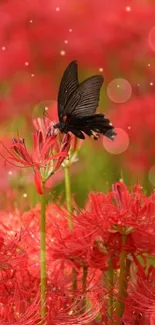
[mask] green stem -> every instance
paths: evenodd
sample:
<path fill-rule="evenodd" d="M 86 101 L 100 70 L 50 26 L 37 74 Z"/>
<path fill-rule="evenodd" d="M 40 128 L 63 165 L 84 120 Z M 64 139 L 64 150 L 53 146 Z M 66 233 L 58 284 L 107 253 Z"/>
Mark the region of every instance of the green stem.
<path fill-rule="evenodd" d="M 72 271 L 72 275 L 73 289 L 75 292 L 77 289 L 77 272 L 75 268 L 73 267 Z"/>
<path fill-rule="evenodd" d="M 88 271 L 88 267 L 86 266 L 83 267 L 83 271 L 82 284 L 83 294 L 85 294 L 87 285 L 87 279 Z M 85 297 L 84 296 L 82 303 L 82 313 L 86 312 L 85 311 L 86 305 L 87 302 Z"/>
<path fill-rule="evenodd" d="M 73 226 L 72 213 L 71 194 L 71 187 L 70 180 L 69 167 L 69 163 L 66 163 L 65 168 L 64 166 L 65 174 L 65 186 L 66 198 L 68 213 L 68 221 L 69 229 L 72 230 L 73 230 Z M 77 272 L 75 268 L 73 267 L 72 271 L 72 275 L 73 289 L 75 292 L 77 289 Z"/>
<path fill-rule="evenodd" d="M 40 272 L 41 284 L 40 282 L 41 290 L 41 316 L 43 319 L 46 315 L 46 203 L 45 186 L 45 182 L 43 182 L 43 193 L 41 196 L 41 215 L 40 234 Z"/>
<path fill-rule="evenodd" d="M 82 284 L 83 292 L 87 291 L 86 290 L 87 279 L 88 271 L 88 267 L 86 266 L 84 267 L 83 268 L 83 273 Z"/>
<path fill-rule="evenodd" d="M 121 253 L 120 260 L 120 270 L 119 285 L 118 296 L 118 300 L 116 304 L 116 312 L 117 316 L 116 323 L 118 325 L 120 324 L 120 320 L 123 315 L 124 311 L 125 303 L 125 299 L 127 295 L 127 280 L 128 270 L 127 255 L 127 251 L 124 249 L 123 248 Z M 122 246 L 126 244 L 127 237 L 126 235 L 122 235 Z"/>
<path fill-rule="evenodd" d="M 108 314 L 111 320 L 112 320 L 114 307 L 113 290 L 114 283 L 114 279 L 113 264 L 113 260 L 111 256 L 109 257 L 108 266 L 108 272 L 107 276 L 108 276 L 109 294 L 108 309 Z"/>
<path fill-rule="evenodd" d="M 68 221 L 69 227 L 72 231 L 73 230 L 73 226 L 72 213 L 71 198 L 71 191 L 70 178 L 69 169 L 69 165 L 66 164 L 65 168 L 64 166 L 65 172 L 65 185 L 66 197 L 67 207 L 69 215 Z"/>

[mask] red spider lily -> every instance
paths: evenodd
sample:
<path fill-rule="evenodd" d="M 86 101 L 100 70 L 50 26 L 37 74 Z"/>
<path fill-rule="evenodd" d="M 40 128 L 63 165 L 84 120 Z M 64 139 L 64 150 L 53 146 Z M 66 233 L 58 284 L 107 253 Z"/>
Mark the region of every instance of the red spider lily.
<path fill-rule="evenodd" d="M 12 142 L 11 151 L 6 150 L 10 155 L 5 159 L 9 162 L 14 165 L 16 164 L 20 167 L 32 167 L 34 171 L 34 179 L 37 190 L 39 194 L 42 194 L 42 181 L 46 181 L 60 166 L 67 155 L 70 145 L 70 135 L 65 135 L 62 140 L 60 148 L 57 144 L 57 138 L 54 132 L 52 127 L 47 127 L 49 128 L 43 130 L 39 130 L 33 134 L 33 150 L 30 154 L 25 144 L 25 140 L 21 138 L 13 138 Z M 55 150 L 59 148 L 59 152 Z"/>
<path fill-rule="evenodd" d="M 103 246 L 103 249 L 99 247 L 98 243 L 100 240 L 93 231 L 90 234 L 87 229 L 82 226 L 84 225 L 78 226 L 74 225 L 74 230 L 70 231 L 66 225 L 59 220 L 55 220 L 52 227 L 53 229 L 53 237 L 52 235 L 53 240 L 50 244 L 51 250 L 51 256 L 55 259 L 67 259 L 71 261 L 78 269 L 83 266 L 87 266 L 100 269 L 107 269 L 108 256 L 107 251 Z M 80 224 L 80 219 L 79 222 Z"/>
<path fill-rule="evenodd" d="M 128 296 L 126 299 L 125 310 L 123 318 L 123 324 L 132 324 L 145 325 L 149 324 L 150 325 L 154 324 L 153 322 L 155 303 L 155 287 L 154 283 L 155 279 L 155 270 L 153 266 L 150 266 L 146 272 L 142 276 L 141 272 L 139 275 L 139 270 L 135 271 L 132 277 L 132 281 L 129 281 L 128 290 Z"/>
<path fill-rule="evenodd" d="M 30 270 L 28 266 L 28 260 L 31 258 L 32 250 L 30 246 L 38 246 L 33 236 L 33 244 L 29 239 L 30 235 L 28 231 L 29 226 L 24 217 L 26 230 L 21 235 L 21 241 L 18 241 L 15 252 L 6 249 L 6 247 L 3 252 L 3 240 L 1 241 L 0 252 L 2 257 L 3 253 L 9 261 L 5 270 L 1 270 L 0 285 L 0 323 L 3 324 L 32 325 L 40 323 L 40 296 L 38 292 L 38 288 L 40 280 Z M 47 287 L 47 315 L 46 320 L 42 320 L 42 325 L 45 321 L 47 325 L 53 324 L 56 325 L 60 324 L 64 325 L 71 324 L 86 324 L 94 319 L 100 310 L 102 305 L 100 290 L 95 289 L 94 283 L 85 294 L 83 294 L 79 289 L 76 294 L 70 290 L 71 280 L 71 268 L 68 264 L 61 263 L 50 264 L 50 271 L 48 272 Z M 86 295 L 88 302 L 88 308 L 84 311 L 81 303 Z M 11 233 L 12 226 L 10 222 L 10 231 Z M 30 227 L 31 233 L 33 230 L 32 225 Z M 37 231 L 33 232 L 36 237 Z M 49 239 L 51 238 L 47 238 L 47 247 Z M 37 266 L 39 273 L 39 262 Z M 93 304 L 89 303 L 93 300 Z M 11 254 L 7 255 L 9 251 Z"/>
<path fill-rule="evenodd" d="M 133 192 L 130 193 L 126 186 L 122 183 L 116 183 L 113 192 L 106 197 L 104 194 L 93 194 L 90 196 L 89 211 L 90 209 L 89 215 L 94 217 L 92 221 L 92 227 L 98 229 L 104 238 L 105 233 L 114 234 L 126 234 L 128 238 L 128 242 L 132 252 L 132 247 L 136 249 L 140 249 L 143 251 L 144 247 L 141 249 L 140 246 L 143 240 L 148 240 L 148 243 L 152 243 L 152 245 L 146 245 L 145 251 L 149 252 L 154 251 L 155 247 L 153 243 L 153 239 L 155 231 L 154 225 L 155 223 L 155 205 L 154 192 L 150 197 L 146 197 L 142 190 L 141 186 L 136 186 L 133 188 Z M 85 227 L 87 222 L 88 218 L 85 218 Z M 143 233 L 143 236 L 139 235 Z"/>
<path fill-rule="evenodd" d="M 74 228 L 71 232 L 67 227 L 67 221 L 63 221 L 61 217 L 54 219 L 52 218 L 53 240 L 50 245 L 52 249 L 51 255 L 55 258 L 65 258 L 74 261 L 75 265 L 79 267 L 85 265 L 105 270 L 107 269 L 109 256 L 113 257 L 113 268 L 119 268 L 119 259 L 121 252 L 124 246 L 130 259 L 134 258 L 134 262 L 138 265 L 137 255 L 145 256 L 145 254 L 153 254 L 155 251 L 155 244 L 154 240 L 155 232 L 155 199 L 154 194 L 149 197 L 146 197 L 139 186 L 135 186 L 131 194 L 123 183 L 116 183 L 113 191 L 107 195 L 100 193 L 96 194 L 94 193 L 89 196 L 89 200 L 87 204 L 87 211 L 81 212 L 73 216 L 74 224 Z M 126 237 L 126 243 L 123 247 L 121 240 L 123 233 Z M 66 212 L 62 212 L 63 218 L 64 218 Z"/>
<path fill-rule="evenodd" d="M 110 246 L 104 244 L 103 239 L 103 234 L 99 226 L 100 225 L 95 226 L 95 219 L 94 224 L 90 224 L 91 220 L 90 214 L 86 212 L 73 215 L 74 225 L 74 229 L 71 231 L 68 227 L 68 215 L 67 211 L 57 208 L 57 213 L 59 217 L 55 217 L 55 213 L 52 212 L 54 208 L 50 207 L 48 211 L 50 218 L 51 222 L 52 240 L 49 244 L 49 247 L 51 247 L 51 255 L 55 261 L 55 259 L 65 259 L 69 260 L 78 268 L 85 266 L 94 268 L 99 269 L 106 270 L 108 266 L 109 253 L 108 248 L 109 250 L 111 246 L 111 251 L 115 249 L 115 255 L 120 252 L 121 246 L 120 238 L 118 234 L 114 234 L 108 233 L 106 236 L 106 228 L 104 235 L 108 242 Z M 114 256 L 113 262 L 116 269 L 118 266 L 118 258 Z"/>
<path fill-rule="evenodd" d="M 47 265 L 48 269 L 47 290 L 47 316 L 46 320 L 47 325 L 87 324 L 89 323 L 111 325 L 115 324 L 116 314 L 114 310 L 113 320 L 109 319 L 107 309 L 110 290 L 110 286 L 106 274 L 103 278 L 103 271 L 108 271 L 108 258 L 112 256 L 115 279 L 113 286 L 114 301 L 118 299 L 118 283 L 120 263 L 120 254 L 124 248 L 127 252 L 127 259 L 130 263 L 127 294 L 124 304 L 125 310 L 120 325 L 133 325 L 152 325 L 154 320 L 154 268 L 147 269 L 147 253 L 154 253 L 154 242 L 155 194 L 146 197 L 141 187 L 136 185 L 131 192 L 123 183 L 115 183 L 111 192 L 107 196 L 103 193 L 92 193 L 89 197 L 86 207 L 82 212 L 74 205 L 74 228 L 72 232 L 68 229 L 67 216 L 67 211 L 54 204 L 49 205 L 46 210 L 47 222 L 46 226 L 47 236 Z M 7 254 L 7 247 L 2 239 L 0 244 L 1 258 L 7 263 L 7 267 L 1 271 L 0 292 L 0 321 L 5 324 L 35 324 L 39 323 L 40 296 L 38 295 L 39 277 L 39 263 L 34 265 L 34 256 L 39 262 L 39 225 L 40 205 L 33 209 L 24 213 L 21 218 L 19 213 L 6 216 L 2 211 L 0 215 L 0 223 L 1 237 L 8 236 L 14 238 L 14 232 L 23 228 L 19 238 L 11 251 L 11 256 Z M 88 267 L 88 274 L 86 284 L 86 291 L 83 295 L 81 282 L 83 267 Z M 77 272 L 77 291 L 73 293 L 71 289 L 72 281 L 72 269 L 73 265 Z M 126 244 L 122 244 L 121 237 L 124 233 L 127 238 Z M 82 302 L 85 297 L 87 302 L 86 309 L 82 310 Z M 143 263 L 139 260 L 139 255 L 143 258 Z"/>
<path fill-rule="evenodd" d="M 67 142 L 65 137 L 63 137 L 59 132 L 59 134 L 55 143 L 55 148 L 56 152 L 68 150 L 68 154 L 69 158 L 67 161 L 67 165 L 69 162 L 69 164 L 71 168 L 71 174 L 75 173 L 81 168 L 79 164 L 73 165 L 78 162 L 78 154 L 83 143 L 83 140 L 78 140 L 75 136 L 71 134 L 69 138 L 68 144 L 68 148 L 65 146 L 67 146 Z M 39 118 L 33 120 L 33 124 L 36 129 L 42 131 L 44 135 L 45 133 L 46 135 L 46 130 L 52 125 L 55 123 L 52 121 L 54 116 L 55 116 L 57 121 L 56 112 L 56 103 L 51 106 L 49 106 L 48 113 L 46 111 L 45 116 L 47 116 L 43 119 Z M 61 169 L 59 169 L 61 163 L 64 168 L 66 161 L 62 155 L 62 159 L 59 159 L 57 165 L 55 166 L 55 170 L 59 170 L 58 172 L 53 175 L 53 177 L 48 179 L 46 184 L 47 188 L 52 188 L 55 183 L 59 182 L 64 179 L 64 171 Z"/>
<path fill-rule="evenodd" d="M 30 303 L 32 297 L 33 299 L 37 293 L 38 287 L 38 282 L 36 286 L 36 281 L 34 277 L 29 274 L 26 269 L 28 256 L 23 246 L 24 239 L 23 233 L 18 234 L 15 238 L 11 230 L 3 224 L 1 219 L 1 228 L 5 234 L 5 236 L 1 242 L 0 253 L 0 262 L 1 266 L 0 279 L 0 318 L 1 324 L 11 324 L 17 321 L 17 324 L 22 312 L 26 311 L 25 322 L 21 320 L 21 323 L 27 324 L 28 318 L 33 315 L 35 312 L 33 308 Z M 23 242 L 20 240 L 22 236 Z M 25 310 L 30 306 L 29 310 Z M 36 291 L 34 293 L 34 287 Z"/>

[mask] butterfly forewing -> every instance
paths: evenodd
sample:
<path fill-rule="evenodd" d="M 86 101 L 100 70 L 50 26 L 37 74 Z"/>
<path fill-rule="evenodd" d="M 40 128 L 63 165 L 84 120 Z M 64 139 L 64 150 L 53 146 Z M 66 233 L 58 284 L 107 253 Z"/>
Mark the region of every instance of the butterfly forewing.
<path fill-rule="evenodd" d="M 76 61 L 72 61 L 68 66 L 65 71 L 62 78 L 59 89 L 58 96 L 58 113 L 60 122 L 65 114 L 65 107 L 68 101 L 71 96 L 76 90 L 78 87 L 78 78 L 77 65 Z"/>
<path fill-rule="evenodd" d="M 103 77 L 100 75 L 95 75 L 97 76 L 93 76 L 81 83 L 71 96 L 68 101 L 66 105 L 65 110 L 67 116 L 70 115 L 70 116 L 80 118 L 85 116 L 89 116 L 95 113 L 98 106 L 99 100 L 100 89 L 102 85 L 103 81 Z"/>

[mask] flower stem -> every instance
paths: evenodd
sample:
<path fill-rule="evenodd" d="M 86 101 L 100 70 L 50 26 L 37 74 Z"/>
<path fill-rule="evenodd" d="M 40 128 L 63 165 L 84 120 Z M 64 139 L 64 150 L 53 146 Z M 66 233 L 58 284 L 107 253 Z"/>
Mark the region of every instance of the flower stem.
<path fill-rule="evenodd" d="M 87 284 L 88 269 L 88 267 L 86 266 L 84 266 L 83 269 L 82 285 L 82 287 L 84 296 L 85 295 Z M 82 311 L 84 314 L 85 310 L 87 301 L 86 302 L 86 297 L 84 297 L 82 303 Z"/>
<path fill-rule="evenodd" d="M 73 289 L 75 292 L 77 289 L 77 272 L 75 268 L 73 267 L 72 271 L 72 275 Z"/>
<path fill-rule="evenodd" d="M 108 309 L 108 314 L 111 320 L 112 320 L 114 307 L 113 290 L 114 280 L 113 261 L 111 256 L 110 255 L 108 262 L 108 272 L 107 276 L 108 276 L 109 294 Z"/>
<path fill-rule="evenodd" d="M 68 221 L 69 229 L 72 230 L 73 230 L 73 226 L 72 213 L 71 194 L 71 187 L 70 180 L 69 167 L 69 163 L 66 163 L 64 168 L 65 170 L 65 186 L 66 198 L 68 213 Z M 77 272 L 75 268 L 73 267 L 72 271 L 72 275 L 73 289 L 75 292 L 77 289 Z"/>
<path fill-rule="evenodd" d="M 72 213 L 71 198 L 71 190 L 70 179 L 69 168 L 69 164 L 66 164 L 64 168 L 65 172 L 65 184 L 66 198 L 68 213 L 69 213 L 68 220 L 69 229 L 71 229 L 72 231 L 73 227 Z"/>
<path fill-rule="evenodd" d="M 116 324 L 119 325 L 124 312 L 125 303 L 125 299 L 127 295 L 127 278 L 128 270 L 127 255 L 127 251 L 124 249 L 123 248 L 121 253 L 120 260 L 120 270 L 119 285 L 118 296 L 118 300 L 116 304 L 116 316 L 117 314 Z M 126 235 L 122 235 L 122 246 L 126 244 L 127 237 Z"/>
<path fill-rule="evenodd" d="M 40 270 L 41 284 L 40 282 L 41 290 L 41 316 L 43 319 L 46 315 L 46 203 L 45 186 L 45 182 L 43 182 L 43 193 L 41 196 L 41 215 L 40 234 Z"/>

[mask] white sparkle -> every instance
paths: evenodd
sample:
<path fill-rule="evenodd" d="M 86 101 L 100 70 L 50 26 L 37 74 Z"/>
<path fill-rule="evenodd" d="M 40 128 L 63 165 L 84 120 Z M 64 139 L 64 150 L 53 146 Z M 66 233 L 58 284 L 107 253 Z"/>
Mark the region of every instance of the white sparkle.
<path fill-rule="evenodd" d="M 27 193 L 24 193 L 23 196 L 25 198 L 27 198 Z"/>
<path fill-rule="evenodd" d="M 127 6 L 126 9 L 127 12 L 130 12 L 131 11 L 131 7 L 129 6 Z"/>
<path fill-rule="evenodd" d="M 117 85 L 117 88 L 121 87 L 119 86 L 121 85 Z"/>
<path fill-rule="evenodd" d="M 72 29 L 69 29 L 69 32 L 72 32 Z"/>
<path fill-rule="evenodd" d="M 99 68 L 99 72 L 103 72 L 103 68 Z"/>
<path fill-rule="evenodd" d="M 46 112 L 48 109 L 48 107 L 45 107 Z"/>
<path fill-rule="evenodd" d="M 32 72 L 31 77 L 34 77 L 34 74 Z"/>
<path fill-rule="evenodd" d="M 29 66 L 29 62 L 27 60 L 25 63 L 25 66 Z"/>
<path fill-rule="evenodd" d="M 1 49 L 3 50 L 1 51 L 3 51 L 7 50 L 6 49 L 5 45 L 4 47 L 3 45 Z"/>
<path fill-rule="evenodd" d="M 12 171 L 10 171 L 9 170 L 8 175 L 12 175 Z"/>
<path fill-rule="evenodd" d="M 129 131 L 131 128 L 131 126 L 128 126 Z"/>
<path fill-rule="evenodd" d="M 150 86 L 153 86 L 153 82 L 150 82 Z"/>
<path fill-rule="evenodd" d="M 32 23 L 33 23 L 33 22 L 32 18 L 29 22 Z"/>
<path fill-rule="evenodd" d="M 64 43 L 67 44 L 68 44 L 68 40 L 64 40 Z"/>
<path fill-rule="evenodd" d="M 148 67 L 150 67 L 150 63 L 149 62 Z"/>
<path fill-rule="evenodd" d="M 59 12 L 60 10 L 60 8 L 58 7 L 56 7 L 56 11 Z"/>
<path fill-rule="evenodd" d="M 66 52 L 63 50 L 61 50 L 60 53 L 61 56 L 65 56 Z"/>

